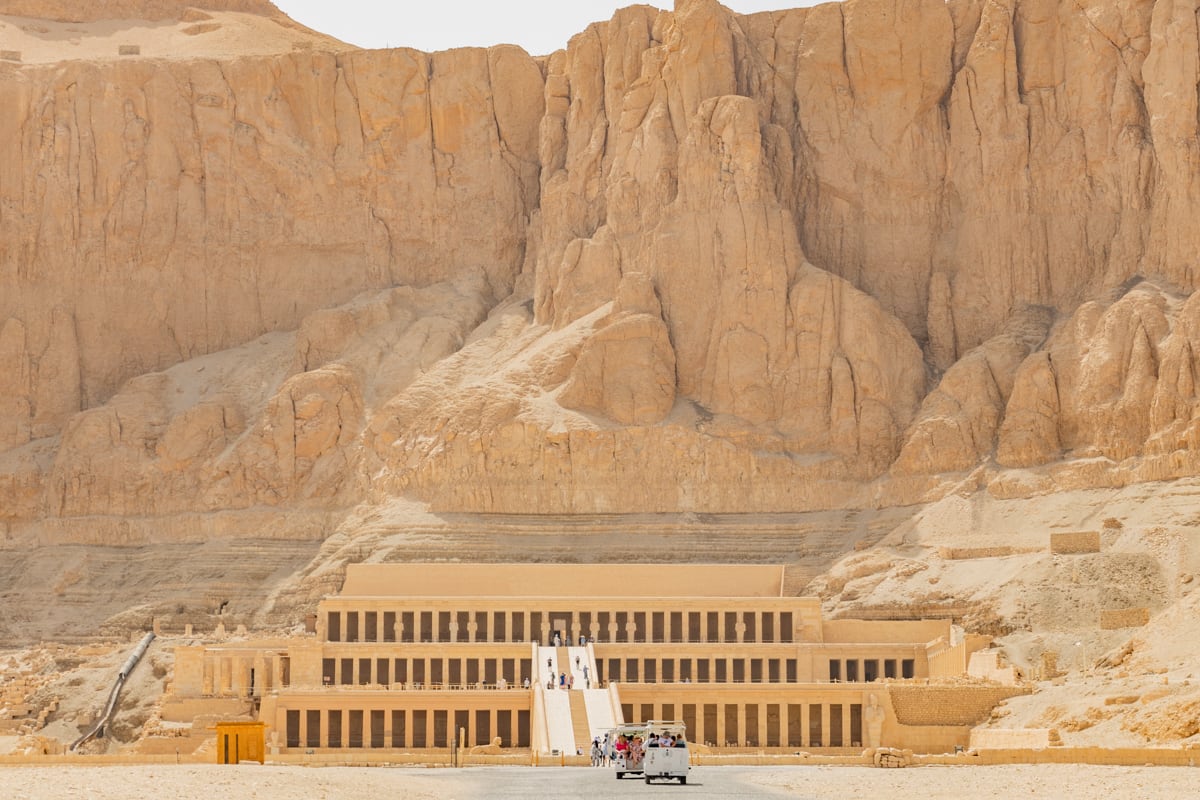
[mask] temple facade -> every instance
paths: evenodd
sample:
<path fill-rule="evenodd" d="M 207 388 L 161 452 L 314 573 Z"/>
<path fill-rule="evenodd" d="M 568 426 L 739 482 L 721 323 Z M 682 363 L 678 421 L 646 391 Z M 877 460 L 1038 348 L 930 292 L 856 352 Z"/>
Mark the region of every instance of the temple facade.
<path fill-rule="evenodd" d="M 268 748 L 275 753 L 373 750 L 379 755 L 462 745 L 528 749 L 541 753 L 575 753 L 618 723 L 679 718 L 694 743 L 712 748 L 853 753 L 879 745 L 940 753 L 968 743 L 970 727 L 985 718 L 995 703 L 1019 691 L 994 675 L 970 679 L 971 656 L 988 644 L 986 638 L 957 635 L 949 620 L 824 620 L 817 598 L 783 596 L 784 568 L 758 565 L 650 565 L 387 564 L 349 566 L 342 592 L 321 601 L 310 635 L 272 641 L 230 641 L 176 648 L 175 676 L 166 709 L 176 706 L 180 715 L 243 705 L 241 713 L 268 724 Z"/>

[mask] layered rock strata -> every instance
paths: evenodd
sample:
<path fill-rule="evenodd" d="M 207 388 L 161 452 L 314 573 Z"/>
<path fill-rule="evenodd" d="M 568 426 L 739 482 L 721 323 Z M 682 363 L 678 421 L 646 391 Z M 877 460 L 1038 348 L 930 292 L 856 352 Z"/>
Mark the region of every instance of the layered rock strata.
<path fill-rule="evenodd" d="M 1003 497 L 1196 473 L 1192 210 L 1197 91 L 1195 4 L 1097 2 L 1068 7 L 1036 0 L 863 0 L 739 17 L 711 0 L 680 0 L 673 12 L 633 6 L 577 35 L 564 50 L 538 59 L 512 47 L 442 53 L 297 51 L 269 58 L 4 66 L 0 80 L 0 300 L 0 428 L 0 511 L 9 532 L 43 531 L 51 520 L 278 508 L 347 509 L 404 495 L 446 512 L 561 513 L 789 511 L 908 504 L 940 496 L 968 480 Z"/>

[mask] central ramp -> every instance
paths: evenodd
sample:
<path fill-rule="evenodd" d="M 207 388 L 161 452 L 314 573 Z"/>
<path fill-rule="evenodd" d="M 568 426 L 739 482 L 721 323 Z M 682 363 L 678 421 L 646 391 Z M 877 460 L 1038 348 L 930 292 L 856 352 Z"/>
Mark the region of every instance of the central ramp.
<path fill-rule="evenodd" d="M 589 726 L 587 708 L 583 690 L 573 690 L 568 692 L 571 717 L 576 753 L 588 754 L 592 739 L 591 730 Z"/>

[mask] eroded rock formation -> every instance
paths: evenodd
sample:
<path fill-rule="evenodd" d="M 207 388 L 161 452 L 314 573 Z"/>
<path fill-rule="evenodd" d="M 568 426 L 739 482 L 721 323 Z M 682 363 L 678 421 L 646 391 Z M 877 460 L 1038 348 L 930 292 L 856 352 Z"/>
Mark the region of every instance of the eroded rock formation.
<path fill-rule="evenodd" d="M 680 0 L 672 12 L 633 6 L 575 36 L 564 50 L 536 59 L 511 46 L 440 53 L 297 50 L 272 57 L 5 65 L 0 78 L 0 359 L 0 515 L 17 534 L 74 519 L 259 509 L 346 509 L 403 495 L 448 512 L 788 511 L 911 503 L 941 495 L 968 475 L 1000 496 L 1195 474 L 1197 425 L 1193 159 L 1197 144 L 1195 4 L 1090 2 L 1084 8 L 1031 0 L 863 0 L 740 17 L 711 0 Z M 153 17 L 173 4 L 129 3 L 129 12 Z M 201 5 L 277 13 L 266 3 Z"/>

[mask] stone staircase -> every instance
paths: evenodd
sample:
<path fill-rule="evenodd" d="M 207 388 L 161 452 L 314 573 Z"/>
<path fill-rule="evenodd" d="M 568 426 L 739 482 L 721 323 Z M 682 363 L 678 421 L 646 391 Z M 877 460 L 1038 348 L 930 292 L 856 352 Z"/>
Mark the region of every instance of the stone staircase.
<path fill-rule="evenodd" d="M 584 690 L 574 690 L 569 692 L 569 700 L 572 725 L 577 752 L 589 753 L 592 739 L 592 735 L 588 719 Z"/>
<path fill-rule="evenodd" d="M 565 646 L 561 646 L 555 649 L 556 660 L 560 673 L 566 673 L 569 679 L 572 673 L 571 663 L 570 659 L 569 648 Z"/>

